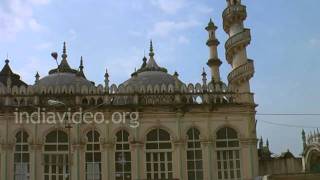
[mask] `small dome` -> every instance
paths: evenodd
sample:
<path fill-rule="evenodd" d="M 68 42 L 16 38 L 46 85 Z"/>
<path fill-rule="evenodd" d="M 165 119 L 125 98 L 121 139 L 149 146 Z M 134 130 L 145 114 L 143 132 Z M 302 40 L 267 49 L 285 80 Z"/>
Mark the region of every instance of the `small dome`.
<path fill-rule="evenodd" d="M 94 84 L 90 81 L 89 81 L 81 76 L 71 73 L 56 73 L 43 77 L 45 78 L 40 79 L 38 83 L 37 84 L 41 86 L 65 86 L 76 85 L 78 84 L 80 86 L 86 85 L 87 86 L 91 86 Z"/>
<path fill-rule="evenodd" d="M 167 73 L 167 69 L 159 66 L 156 62 L 154 58 L 153 46 L 151 40 L 150 45 L 149 59 L 147 63 L 146 61 L 147 61 L 146 57 L 143 58 L 143 63 L 140 69 L 133 73 L 131 78 L 123 83 L 121 85 L 125 87 L 130 85 L 131 86 L 146 86 L 146 87 L 150 85 L 153 86 L 158 85 L 160 86 L 164 84 L 165 85 L 175 85 L 177 80 L 180 85 L 183 84 L 178 78 L 178 74 L 176 73 L 175 75 L 171 75 Z"/>
<path fill-rule="evenodd" d="M 125 87 L 129 85 L 132 86 L 145 86 L 152 85 L 152 86 L 165 84 L 166 85 L 175 85 L 175 77 L 167 73 L 160 71 L 146 71 L 138 73 L 137 74 L 128 80 L 121 84 L 125 86 Z M 181 84 L 184 84 L 179 80 L 177 81 Z"/>

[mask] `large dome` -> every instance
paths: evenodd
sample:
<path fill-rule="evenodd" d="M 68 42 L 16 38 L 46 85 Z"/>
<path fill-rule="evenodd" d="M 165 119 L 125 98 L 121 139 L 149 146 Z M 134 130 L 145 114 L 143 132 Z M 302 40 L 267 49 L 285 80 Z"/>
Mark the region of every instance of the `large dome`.
<path fill-rule="evenodd" d="M 94 85 L 94 83 L 86 79 L 86 78 L 83 71 L 84 66 L 83 65 L 83 61 L 82 56 L 80 62 L 79 70 L 73 69 L 70 67 L 67 61 L 66 46 L 65 42 L 64 44 L 63 49 L 62 59 L 58 67 L 49 71 L 49 75 L 44 77 L 41 79 L 36 81 L 36 84 L 42 86 L 64 86 L 77 85 L 81 86 L 85 85 L 86 86 L 90 86 Z M 36 78 L 39 79 L 39 75 L 37 73 Z"/>
<path fill-rule="evenodd" d="M 151 86 L 158 85 L 163 85 L 161 84 L 170 85 L 170 84 L 173 85 L 175 84 L 175 77 L 167 73 L 159 71 L 144 71 L 146 72 L 142 72 L 138 73 L 128 80 L 121 84 L 125 86 L 131 85 L 129 86 L 136 86 L 134 85 L 142 86 L 153 85 Z M 181 84 L 183 83 L 179 80 L 177 81 Z"/>
<path fill-rule="evenodd" d="M 76 74 L 70 73 L 54 73 L 56 74 L 51 74 L 39 80 L 38 84 L 41 86 L 65 86 L 76 85 L 83 86 L 83 85 L 90 86 L 94 84 L 83 77 Z"/>

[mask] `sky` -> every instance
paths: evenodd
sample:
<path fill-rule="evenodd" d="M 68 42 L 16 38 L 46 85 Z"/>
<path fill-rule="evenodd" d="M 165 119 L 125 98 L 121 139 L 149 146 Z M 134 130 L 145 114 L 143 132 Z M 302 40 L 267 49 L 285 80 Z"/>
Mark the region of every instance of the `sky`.
<path fill-rule="evenodd" d="M 48 74 L 49 70 L 55 67 L 55 63 L 50 56 L 51 52 L 57 51 L 61 55 L 63 41 L 67 42 L 68 57 L 69 63 L 75 68 L 79 66 L 80 56 L 83 56 L 86 76 L 98 84 L 103 83 L 106 67 L 109 72 L 111 82 L 118 84 L 128 79 L 135 68 L 141 65 L 143 56 L 148 53 L 149 40 L 153 39 L 157 63 L 168 69 L 170 73 L 176 71 L 180 74 L 179 78 L 187 83 L 201 82 L 201 74 L 203 66 L 209 72 L 206 64 L 209 54 L 208 48 L 205 44 L 208 36 L 205 29 L 210 17 L 218 27 L 217 36 L 221 43 L 218 49 L 220 58 L 223 62 L 221 73 L 223 80 L 227 82 L 226 78 L 231 69 L 225 58 L 224 44 L 228 37 L 222 28 L 222 13 L 226 5 L 226 0 L 74 0 L 0 0 L 0 60 L 0 66 L 4 66 L 4 60 L 9 56 L 11 68 L 21 75 L 23 80 L 30 84 L 34 83 L 34 75 L 38 71 L 42 77 Z M 244 26 L 251 29 L 252 41 L 247 49 L 249 58 L 254 60 L 256 73 L 251 82 L 251 88 L 255 95 L 258 113 L 320 113 L 320 85 L 319 81 L 320 51 L 320 29 L 318 8 L 320 4 L 320 0 L 241 0 L 247 6 L 248 16 Z M 315 129 L 307 127 L 320 127 L 320 116 L 269 116 L 257 115 L 258 124 L 257 129 L 258 137 L 262 136 L 269 139 L 271 151 L 278 154 L 289 149 L 297 155 L 301 154 L 302 150 L 301 130 L 303 126 L 307 133 Z M 268 123 L 288 124 L 295 127 L 282 126 Z"/>

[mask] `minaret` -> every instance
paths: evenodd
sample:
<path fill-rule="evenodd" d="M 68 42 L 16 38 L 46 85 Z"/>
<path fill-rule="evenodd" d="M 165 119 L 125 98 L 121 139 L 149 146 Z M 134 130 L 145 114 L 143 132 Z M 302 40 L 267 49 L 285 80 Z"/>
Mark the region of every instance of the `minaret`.
<path fill-rule="evenodd" d="M 37 84 L 39 82 L 40 76 L 38 72 L 37 72 L 35 76 L 35 84 Z"/>
<path fill-rule="evenodd" d="M 211 18 L 206 29 L 208 31 L 209 37 L 206 43 L 210 50 L 210 56 L 208 61 L 207 64 L 211 69 L 212 82 L 214 83 L 218 83 L 221 81 L 220 77 L 220 73 L 219 68 L 222 63 L 218 57 L 217 47 L 220 43 L 217 39 L 215 35 L 215 30 L 216 32 L 217 28 L 214 24 Z"/>
<path fill-rule="evenodd" d="M 104 74 L 105 80 L 104 78 L 105 86 L 105 93 L 107 93 L 108 95 L 109 91 L 109 75 L 106 67 L 105 76 Z"/>
<path fill-rule="evenodd" d="M 232 70 L 228 76 L 229 85 L 231 89 L 236 92 L 243 93 L 250 93 L 250 89 L 249 80 L 254 76 L 254 70 L 253 61 L 248 59 L 246 49 L 251 40 L 250 29 L 245 29 L 243 23 L 247 16 L 246 6 L 242 5 L 240 0 L 227 0 L 228 6 L 223 13 L 223 26 L 224 30 L 229 36 L 229 38 L 225 44 L 226 54 L 226 58 L 228 62 L 232 67 Z"/>
<path fill-rule="evenodd" d="M 302 133 L 303 147 L 303 149 L 305 149 L 307 145 L 306 142 L 306 135 L 304 130 L 303 128 Z"/>

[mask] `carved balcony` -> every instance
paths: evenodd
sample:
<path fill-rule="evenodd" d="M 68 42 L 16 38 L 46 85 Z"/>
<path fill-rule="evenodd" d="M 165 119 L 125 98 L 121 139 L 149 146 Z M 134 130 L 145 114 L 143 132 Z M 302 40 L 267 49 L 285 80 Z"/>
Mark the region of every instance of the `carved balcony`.
<path fill-rule="evenodd" d="M 241 32 L 236 34 L 228 39 L 225 44 L 226 54 L 226 58 L 229 64 L 230 63 L 231 65 L 232 61 L 233 54 L 237 52 L 235 50 L 240 47 L 244 47 L 248 45 L 251 41 L 251 36 L 250 29 L 243 29 L 245 30 Z"/>
<path fill-rule="evenodd" d="M 230 27 L 230 25 L 236 22 L 240 21 L 244 21 L 246 18 L 247 17 L 246 6 L 240 5 L 234 5 L 227 7 L 223 12 L 223 27 L 226 33 L 227 32 L 228 34 Z"/>
<path fill-rule="evenodd" d="M 230 84 L 239 83 L 241 83 L 241 81 L 245 81 L 248 80 L 253 77 L 254 73 L 254 65 L 253 60 L 248 60 L 248 62 L 238 67 L 231 72 L 230 72 L 228 76 L 228 80 Z"/>

